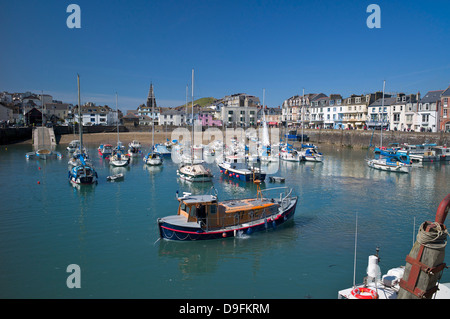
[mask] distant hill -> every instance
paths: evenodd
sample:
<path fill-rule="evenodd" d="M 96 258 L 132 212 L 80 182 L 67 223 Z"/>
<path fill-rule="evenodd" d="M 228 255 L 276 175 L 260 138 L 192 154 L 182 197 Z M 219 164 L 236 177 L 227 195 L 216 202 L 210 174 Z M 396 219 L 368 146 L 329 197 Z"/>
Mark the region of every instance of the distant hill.
<path fill-rule="evenodd" d="M 209 105 L 217 99 L 213 97 L 205 97 L 195 100 L 194 101 L 194 106 L 198 106 L 203 107 Z M 184 104 L 175 108 L 185 108 L 186 106 L 186 104 Z M 188 102 L 188 108 L 191 107 L 192 103 L 192 101 Z"/>

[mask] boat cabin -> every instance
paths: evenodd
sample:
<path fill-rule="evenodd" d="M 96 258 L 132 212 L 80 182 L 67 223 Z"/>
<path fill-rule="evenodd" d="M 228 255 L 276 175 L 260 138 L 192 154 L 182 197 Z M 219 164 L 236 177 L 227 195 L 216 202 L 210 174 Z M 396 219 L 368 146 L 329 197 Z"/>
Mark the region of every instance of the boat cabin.
<path fill-rule="evenodd" d="M 211 230 L 235 226 L 248 223 L 268 217 L 278 212 L 279 204 L 273 200 L 261 198 L 257 198 L 237 200 L 231 200 L 222 202 L 218 202 L 216 196 L 210 195 L 187 195 L 178 199 L 180 203 L 178 210 L 178 215 L 185 217 L 187 222 L 197 222 L 203 230 Z"/>

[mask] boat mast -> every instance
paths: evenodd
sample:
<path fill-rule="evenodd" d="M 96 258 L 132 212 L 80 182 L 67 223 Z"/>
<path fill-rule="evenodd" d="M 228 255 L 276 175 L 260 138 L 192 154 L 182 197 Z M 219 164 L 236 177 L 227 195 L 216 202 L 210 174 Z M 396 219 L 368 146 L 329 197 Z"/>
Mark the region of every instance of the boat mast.
<path fill-rule="evenodd" d="M 80 151 L 84 150 L 83 149 L 83 145 L 82 130 L 82 125 L 81 110 L 80 91 L 80 81 L 78 73 L 77 76 L 78 94 L 78 112 L 79 126 L 80 144 Z"/>
<path fill-rule="evenodd" d="M 120 144 L 119 135 L 119 121 L 118 104 L 118 96 L 116 91 L 116 104 L 117 120 L 117 135 L 118 141 L 117 146 L 118 144 L 118 150 L 119 148 L 119 142 Z"/>
<path fill-rule="evenodd" d="M 186 86 L 186 126 L 187 128 L 188 120 L 188 83 Z"/>
<path fill-rule="evenodd" d="M 303 120 L 304 114 L 304 89 L 303 87 L 302 103 L 301 116 L 302 120 L 302 124 L 301 135 L 302 133 L 301 140 L 301 145 L 300 149 L 302 148 L 303 144 L 303 128 L 304 124 Z"/>
<path fill-rule="evenodd" d="M 192 117 L 191 119 L 192 123 L 192 134 L 191 147 L 192 165 L 194 162 L 194 154 L 193 150 L 194 144 L 194 69 L 192 69 L 192 86 L 191 90 L 192 100 L 192 111 L 191 109 Z"/>
<path fill-rule="evenodd" d="M 152 103 L 152 154 L 154 150 L 154 127 L 155 121 L 154 104 L 156 103 Z"/>
<path fill-rule="evenodd" d="M 385 88 L 385 80 L 383 80 L 383 85 L 382 106 L 382 110 L 381 108 L 382 112 L 381 115 L 383 115 L 384 109 L 384 104 Z M 383 126 L 384 120 L 382 119 L 381 127 L 380 142 L 380 149 L 381 151 L 382 143 L 382 138 Z"/>

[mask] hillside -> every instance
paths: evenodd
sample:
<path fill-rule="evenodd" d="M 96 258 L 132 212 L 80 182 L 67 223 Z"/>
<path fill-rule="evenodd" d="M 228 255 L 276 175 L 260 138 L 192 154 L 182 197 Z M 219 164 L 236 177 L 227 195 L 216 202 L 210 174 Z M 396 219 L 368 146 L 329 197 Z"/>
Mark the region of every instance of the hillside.
<path fill-rule="evenodd" d="M 194 106 L 198 106 L 203 107 L 209 105 L 216 100 L 214 97 L 206 97 L 202 98 L 199 99 L 195 100 L 194 101 Z M 178 108 L 185 108 L 186 106 L 186 104 L 184 104 L 177 107 Z M 189 108 L 192 104 L 191 100 L 189 103 L 188 101 L 188 106 Z"/>

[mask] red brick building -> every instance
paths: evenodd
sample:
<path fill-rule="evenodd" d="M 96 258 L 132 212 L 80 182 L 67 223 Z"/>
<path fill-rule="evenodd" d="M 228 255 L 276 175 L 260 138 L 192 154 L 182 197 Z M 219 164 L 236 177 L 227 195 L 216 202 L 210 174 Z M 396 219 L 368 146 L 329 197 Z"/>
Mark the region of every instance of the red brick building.
<path fill-rule="evenodd" d="M 440 117 L 440 131 L 450 132 L 450 86 L 441 94 Z"/>

